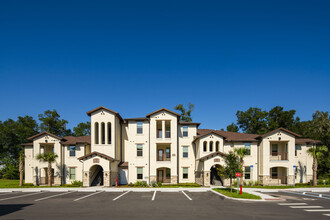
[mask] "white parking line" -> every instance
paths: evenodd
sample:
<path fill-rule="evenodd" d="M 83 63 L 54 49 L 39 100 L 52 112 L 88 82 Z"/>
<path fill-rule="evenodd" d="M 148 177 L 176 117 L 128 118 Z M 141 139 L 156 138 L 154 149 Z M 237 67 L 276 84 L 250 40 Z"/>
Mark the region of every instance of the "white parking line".
<path fill-rule="evenodd" d="M 81 197 L 74 200 L 72 201 L 77 201 L 91 196 L 101 193 L 103 191 L 97 192 Z"/>
<path fill-rule="evenodd" d="M 42 193 L 44 192 L 36 192 L 38 193 L 34 193 L 22 195 L 13 197 L 6 198 L 0 199 L 0 201 L 12 199 L 24 197 L 31 195 L 33 195 Z"/>
<path fill-rule="evenodd" d="M 128 191 L 126 191 L 126 192 L 113 199 L 114 202 L 116 200 L 128 193 L 130 192 Z"/>
<path fill-rule="evenodd" d="M 154 191 L 153 198 L 152 196 L 152 201 L 155 199 L 156 193 L 158 191 Z"/>
<path fill-rule="evenodd" d="M 193 200 L 183 191 L 182 192 L 189 200 Z"/>
<path fill-rule="evenodd" d="M 323 208 L 323 206 L 288 206 L 291 208 Z"/>
<path fill-rule="evenodd" d="M 322 215 L 329 216 L 330 216 L 330 214 L 324 214 Z"/>
<path fill-rule="evenodd" d="M 308 210 L 304 210 L 304 211 L 313 212 L 330 212 L 330 209 L 312 209 Z"/>
<path fill-rule="evenodd" d="M 73 192 L 67 192 L 65 193 L 59 194 L 46 197 L 38 199 L 34 200 L 36 201 L 39 201 L 51 198 L 63 195 L 68 194 Z"/>
<path fill-rule="evenodd" d="M 287 206 L 292 205 L 308 205 L 305 203 L 278 203 L 278 205 L 289 205 Z"/>

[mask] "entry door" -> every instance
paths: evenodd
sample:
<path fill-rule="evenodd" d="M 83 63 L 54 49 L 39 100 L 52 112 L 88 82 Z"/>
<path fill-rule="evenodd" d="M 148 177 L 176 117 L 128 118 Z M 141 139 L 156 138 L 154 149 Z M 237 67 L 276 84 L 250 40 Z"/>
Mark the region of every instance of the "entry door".
<path fill-rule="evenodd" d="M 158 170 L 158 181 L 156 182 L 163 182 L 163 170 Z"/>
<path fill-rule="evenodd" d="M 127 183 L 127 170 L 121 170 L 120 173 L 120 184 L 122 185 L 126 185 Z"/>

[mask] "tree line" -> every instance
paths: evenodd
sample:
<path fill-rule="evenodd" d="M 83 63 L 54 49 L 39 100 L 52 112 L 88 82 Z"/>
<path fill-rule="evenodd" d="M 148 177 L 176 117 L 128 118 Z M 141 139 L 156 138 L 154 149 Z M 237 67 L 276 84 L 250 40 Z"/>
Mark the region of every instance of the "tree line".
<path fill-rule="evenodd" d="M 48 110 L 41 114 L 38 115 L 39 123 L 31 116 L 19 116 L 17 120 L 9 119 L 5 121 L 0 121 L 0 164 L 3 168 L 0 170 L 0 174 L 2 178 L 13 179 L 17 179 L 19 175 L 19 157 L 23 150 L 21 144 L 29 141 L 26 139 L 40 132 L 46 131 L 61 137 L 66 136 L 82 136 L 90 134 L 90 122 L 85 122 L 80 123 L 75 127 L 71 130 L 66 128 L 68 121 L 62 118 L 56 110 Z"/>

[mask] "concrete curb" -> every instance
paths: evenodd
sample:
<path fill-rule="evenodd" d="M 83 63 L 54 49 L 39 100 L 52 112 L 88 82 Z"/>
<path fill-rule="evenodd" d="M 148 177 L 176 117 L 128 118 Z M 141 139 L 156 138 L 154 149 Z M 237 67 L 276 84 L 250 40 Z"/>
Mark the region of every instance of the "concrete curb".
<path fill-rule="evenodd" d="M 259 200 L 260 199 L 245 199 L 235 198 L 229 197 L 221 193 L 217 192 L 216 191 L 212 189 L 211 192 L 212 192 L 223 197 L 227 199 L 242 201 L 253 202 L 263 202 L 267 201 L 263 199 L 263 198 Z"/>

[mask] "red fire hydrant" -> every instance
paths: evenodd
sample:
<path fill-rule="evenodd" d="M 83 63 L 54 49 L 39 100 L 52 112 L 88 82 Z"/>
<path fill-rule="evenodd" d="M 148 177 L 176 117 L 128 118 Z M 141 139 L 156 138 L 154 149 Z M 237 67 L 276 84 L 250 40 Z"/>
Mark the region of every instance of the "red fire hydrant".
<path fill-rule="evenodd" d="M 118 187 L 118 178 L 116 178 L 116 187 Z"/>
<path fill-rule="evenodd" d="M 242 185 L 240 185 L 240 195 L 242 195 Z"/>

